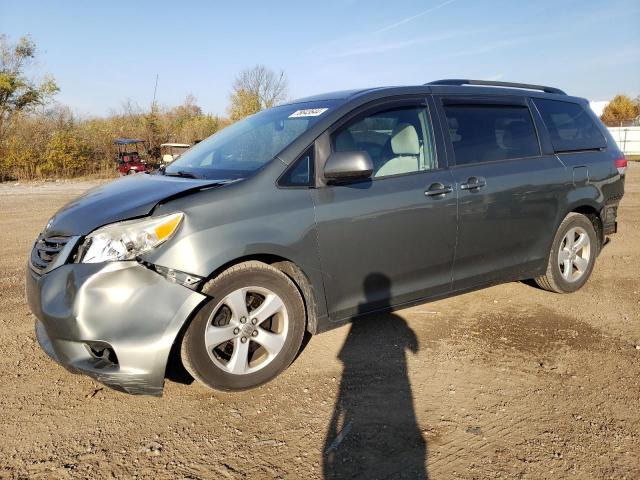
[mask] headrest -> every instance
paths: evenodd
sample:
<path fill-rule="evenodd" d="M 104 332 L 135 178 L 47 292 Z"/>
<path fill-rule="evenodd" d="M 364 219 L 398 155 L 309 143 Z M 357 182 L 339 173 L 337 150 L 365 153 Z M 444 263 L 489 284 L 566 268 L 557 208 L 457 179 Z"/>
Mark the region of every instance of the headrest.
<path fill-rule="evenodd" d="M 349 130 L 343 130 L 335 139 L 335 143 L 336 151 L 353 151 L 358 150 L 357 146 L 353 137 Z"/>
<path fill-rule="evenodd" d="M 415 128 L 411 124 L 405 123 L 399 123 L 393 130 L 391 140 L 391 144 L 392 152 L 396 155 L 419 155 L 420 148 L 418 135 Z"/>
<path fill-rule="evenodd" d="M 524 122 L 515 121 L 508 124 L 505 128 L 502 139 L 502 143 L 504 148 L 511 149 L 516 149 L 521 147 L 520 142 L 521 144 L 522 139 L 528 137 L 528 131 L 527 126 Z"/>

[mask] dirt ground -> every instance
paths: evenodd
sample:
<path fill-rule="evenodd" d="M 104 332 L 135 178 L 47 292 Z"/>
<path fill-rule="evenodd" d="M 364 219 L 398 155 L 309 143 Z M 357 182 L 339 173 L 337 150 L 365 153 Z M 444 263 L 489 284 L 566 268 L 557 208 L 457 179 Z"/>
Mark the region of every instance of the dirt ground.
<path fill-rule="evenodd" d="M 256 390 L 233 394 L 211 391 L 197 384 L 166 383 L 164 398 L 136 397 L 112 391 L 83 376 L 73 375 L 48 359 L 35 342 L 32 317 L 25 303 L 23 277 L 31 242 L 57 208 L 91 184 L 0 185 L 0 455 L 0 478 L 420 478 L 428 474 L 430 478 L 640 478 L 640 274 L 640 164 L 631 164 L 628 175 L 627 192 L 620 209 L 620 231 L 599 257 L 592 278 L 582 290 L 572 295 L 555 295 L 521 283 L 507 284 L 389 314 L 373 316 L 313 338 L 293 365 L 278 379 Z"/>

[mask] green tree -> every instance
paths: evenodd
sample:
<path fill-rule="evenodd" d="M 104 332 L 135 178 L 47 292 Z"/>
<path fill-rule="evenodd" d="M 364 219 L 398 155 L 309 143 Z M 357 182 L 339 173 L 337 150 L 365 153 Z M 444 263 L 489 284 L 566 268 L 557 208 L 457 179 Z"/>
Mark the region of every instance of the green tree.
<path fill-rule="evenodd" d="M 0 157 L 0 180 L 7 178 L 12 178 L 31 179 L 35 178 L 37 171 L 37 164 L 38 152 L 35 146 L 25 142 L 20 138 L 16 136 L 11 136 L 5 141 L 4 152 Z"/>
<path fill-rule="evenodd" d="M 283 102 L 288 97 L 288 82 L 284 71 L 276 72 L 263 65 L 257 65 L 253 67 L 243 70 L 235 79 L 230 97 L 230 105 L 228 110 L 232 121 L 236 121 L 240 119 L 264 109 L 270 108 Z"/>
<path fill-rule="evenodd" d="M 230 98 L 230 105 L 228 109 L 229 116 L 231 121 L 235 122 L 258 112 L 262 109 L 258 95 L 252 92 L 240 89 L 241 90 L 234 90 Z"/>
<path fill-rule="evenodd" d="M 70 130 L 62 130 L 54 133 L 50 140 L 45 153 L 43 161 L 40 166 L 40 173 L 46 176 L 60 175 L 64 177 L 72 177 L 85 170 L 89 159 L 89 148 Z"/>
<path fill-rule="evenodd" d="M 23 37 L 16 43 L 11 43 L 7 35 L 0 35 L 0 142 L 4 139 L 13 117 L 20 112 L 28 111 L 34 107 L 46 103 L 59 89 L 54 80 L 47 76 L 40 82 L 27 78 L 24 74 L 24 69 L 36 58 L 36 44 L 28 37 Z"/>
<path fill-rule="evenodd" d="M 638 103 L 633 101 L 632 99 L 625 95 L 616 95 L 612 101 L 606 106 L 602 114 L 601 119 L 606 126 L 620 126 L 620 125 L 632 122 L 640 113 Z"/>
<path fill-rule="evenodd" d="M 149 154 L 156 159 L 159 158 L 160 152 L 160 139 L 161 135 L 160 126 L 160 114 L 157 105 L 154 103 L 149 113 L 143 117 L 144 120 L 145 134 L 147 142 L 147 146 Z"/>

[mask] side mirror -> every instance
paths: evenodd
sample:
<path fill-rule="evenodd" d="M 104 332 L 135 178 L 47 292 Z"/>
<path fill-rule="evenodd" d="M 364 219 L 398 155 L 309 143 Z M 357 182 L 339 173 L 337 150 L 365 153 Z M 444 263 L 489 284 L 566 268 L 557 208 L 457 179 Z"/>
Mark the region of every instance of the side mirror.
<path fill-rule="evenodd" d="M 333 152 L 326 161 L 324 169 L 324 177 L 328 180 L 338 182 L 365 179 L 370 177 L 373 171 L 373 164 L 369 154 L 365 151 L 345 151 L 343 152 Z"/>

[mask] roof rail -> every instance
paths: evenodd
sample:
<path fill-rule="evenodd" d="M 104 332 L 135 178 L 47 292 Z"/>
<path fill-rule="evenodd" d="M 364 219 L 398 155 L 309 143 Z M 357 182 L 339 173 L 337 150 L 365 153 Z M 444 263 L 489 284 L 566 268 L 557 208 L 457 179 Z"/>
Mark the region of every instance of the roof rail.
<path fill-rule="evenodd" d="M 517 88 L 542 91 L 548 93 L 566 95 L 566 93 L 558 88 L 538 85 L 530 84 L 508 82 L 479 80 L 463 79 L 443 79 L 426 83 L 425 85 L 455 85 L 459 86 L 464 85 L 472 85 L 487 86 L 504 87 Z"/>

